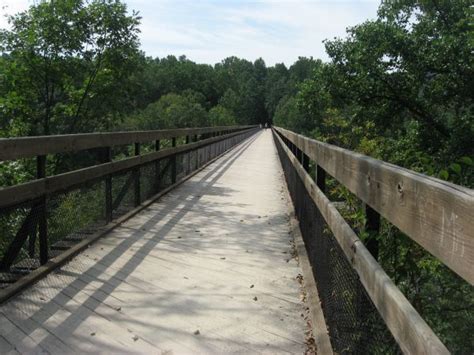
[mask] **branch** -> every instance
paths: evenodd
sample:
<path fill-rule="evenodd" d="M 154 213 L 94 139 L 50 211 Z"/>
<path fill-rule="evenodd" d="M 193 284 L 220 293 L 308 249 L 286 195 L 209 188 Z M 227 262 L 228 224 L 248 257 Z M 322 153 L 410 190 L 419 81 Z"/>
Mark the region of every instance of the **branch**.
<path fill-rule="evenodd" d="M 90 76 L 87 84 L 76 111 L 69 129 L 69 133 L 73 133 L 74 130 L 81 110 L 83 106 L 87 96 L 96 78 L 101 65 L 102 59 L 102 55 L 100 52 L 98 55 L 97 65 L 92 72 L 91 76 Z"/>

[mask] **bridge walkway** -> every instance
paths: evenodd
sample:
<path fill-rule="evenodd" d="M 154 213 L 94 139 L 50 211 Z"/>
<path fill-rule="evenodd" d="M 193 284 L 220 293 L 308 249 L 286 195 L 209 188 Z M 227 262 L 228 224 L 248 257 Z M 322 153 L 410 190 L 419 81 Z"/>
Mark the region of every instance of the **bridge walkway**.
<path fill-rule="evenodd" d="M 305 339 L 307 330 L 305 304 L 302 298 L 302 289 L 296 277 L 302 272 L 295 256 L 289 221 L 289 212 L 292 206 L 271 132 L 267 130 L 251 137 L 165 196 L 107 235 L 71 261 L 0 307 L 0 321 L 3 330 L 0 336 L 0 353 L 52 353 L 91 352 L 114 353 L 133 352 L 166 354 L 209 353 L 303 353 L 306 349 Z"/>

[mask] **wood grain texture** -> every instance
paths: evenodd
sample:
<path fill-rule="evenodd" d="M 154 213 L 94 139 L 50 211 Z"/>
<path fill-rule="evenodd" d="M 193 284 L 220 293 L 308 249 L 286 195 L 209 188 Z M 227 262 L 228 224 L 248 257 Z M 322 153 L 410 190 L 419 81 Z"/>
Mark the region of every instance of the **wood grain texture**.
<path fill-rule="evenodd" d="M 473 190 L 418 173 L 357 153 L 299 135 L 278 127 L 274 129 L 292 142 L 328 173 L 376 211 L 471 284 L 474 284 L 474 194 Z"/>
<path fill-rule="evenodd" d="M 283 150 L 287 155 L 305 186 L 307 191 L 323 216 L 349 261 L 359 276 L 362 284 L 399 345 L 404 353 L 415 354 L 450 354 L 447 349 L 400 291 L 373 257 L 335 207 L 318 187 L 296 158 L 285 145 L 279 136 L 275 135 L 277 142 L 282 146 Z"/>
<path fill-rule="evenodd" d="M 93 244 L 72 260 L 0 307 L 0 333 L 7 341 L 0 344 L 1 355 L 15 345 L 22 353 L 44 352 L 64 354 L 67 346 L 75 353 L 206 354 L 303 354 L 306 348 L 305 341 L 306 322 L 300 314 L 306 311 L 296 276 L 301 272 L 296 259 L 291 257 L 292 248 L 287 213 L 288 202 L 283 191 L 286 186 L 269 130 L 250 138 L 178 187 Z M 6 326 L 9 318 L 19 327 Z"/>
<path fill-rule="evenodd" d="M 0 161 L 20 159 L 34 156 L 77 151 L 101 147 L 109 147 L 128 144 L 150 142 L 159 139 L 167 139 L 175 137 L 181 137 L 189 135 L 198 135 L 224 131 L 233 132 L 257 126 L 223 126 L 221 127 L 189 128 L 161 130 L 123 132 L 93 133 L 64 135 L 5 138 L 0 139 Z"/>
<path fill-rule="evenodd" d="M 44 178 L 6 188 L 0 189 L 0 208 L 11 206 L 30 200 L 38 198 L 46 194 L 50 194 L 77 186 L 103 177 L 112 174 L 158 160 L 203 147 L 207 145 L 239 135 L 248 133 L 248 129 L 225 135 L 207 139 L 185 145 L 164 149 L 146 154 L 132 157 L 117 161 L 110 162 Z"/>
<path fill-rule="evenodd" d="M 227 141 L 224 152 L 190 173 L 175 183 L 169 186 L 147 200 L 142 202 L 140 205 L 102 227 L 98 228 L 92 235 L 65 251 L 56 257 L 51 259 L 44 265 L 24 276 L 7 288 L 0 290 L 0 304 L 1 304 L 22 291 L 47 275 L 54 270 L 58 268 L 108 233 L 122 224 L 150 205 L 176 188 L 180 185 L 212 164 L 229 150 L 239 143 L 238 141 L 231 142 Z"/>

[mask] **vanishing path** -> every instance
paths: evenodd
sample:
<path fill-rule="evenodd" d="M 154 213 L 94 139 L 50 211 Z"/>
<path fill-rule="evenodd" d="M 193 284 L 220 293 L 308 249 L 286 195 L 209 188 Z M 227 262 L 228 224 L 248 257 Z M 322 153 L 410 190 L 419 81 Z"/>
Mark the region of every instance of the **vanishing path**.
<path fill-rule="evenodd" d="M 241 353 L 303 353 L 306 348 L 305 341 L 306 323 L 302 316 L 305 308 L 296 276 L 302 272 L 293 256 L 288 214 L 291 207 L 277 152 L 269 129 L 250 138 L 96 243 L 64 266 L 0 307 L 0 353 L 72 353 L 95 352 L 110 353 L 139 352 L 152 354 Z"/>

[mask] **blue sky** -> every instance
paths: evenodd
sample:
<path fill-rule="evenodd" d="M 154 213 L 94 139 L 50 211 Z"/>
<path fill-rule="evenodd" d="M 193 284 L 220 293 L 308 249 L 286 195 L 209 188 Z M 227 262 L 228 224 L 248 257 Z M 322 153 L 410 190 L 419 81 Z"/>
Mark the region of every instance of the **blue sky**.
<path fill-rule="evenodd" d="M 213 64 L 229 56 L 233 55 L 253 61 L 261 56 L 269 66 L 281 62 L 290 65 L 300 56 L 310 56 L 327 60 L 322 40 L 344 36 L 346 28 L 375 17 L 379 1 L 375 0 L 325 0 L 288 0 L 284 1 L 270 0 L 239 1 L 233 0 L 200 0 L 196 1 L 182 0 L 126 0 L 128 7 L 139 11 L 142 17 L 141 34 L 141 46 L 147 55 L 162 57 L 170 54 L 179 55 L 183 54 L 196 62 Z M 25 10 L 34 0 L 0 0 L 0 15 Z M 0 27 L 6 27 L 6 20 L 1 16 Z"/>

